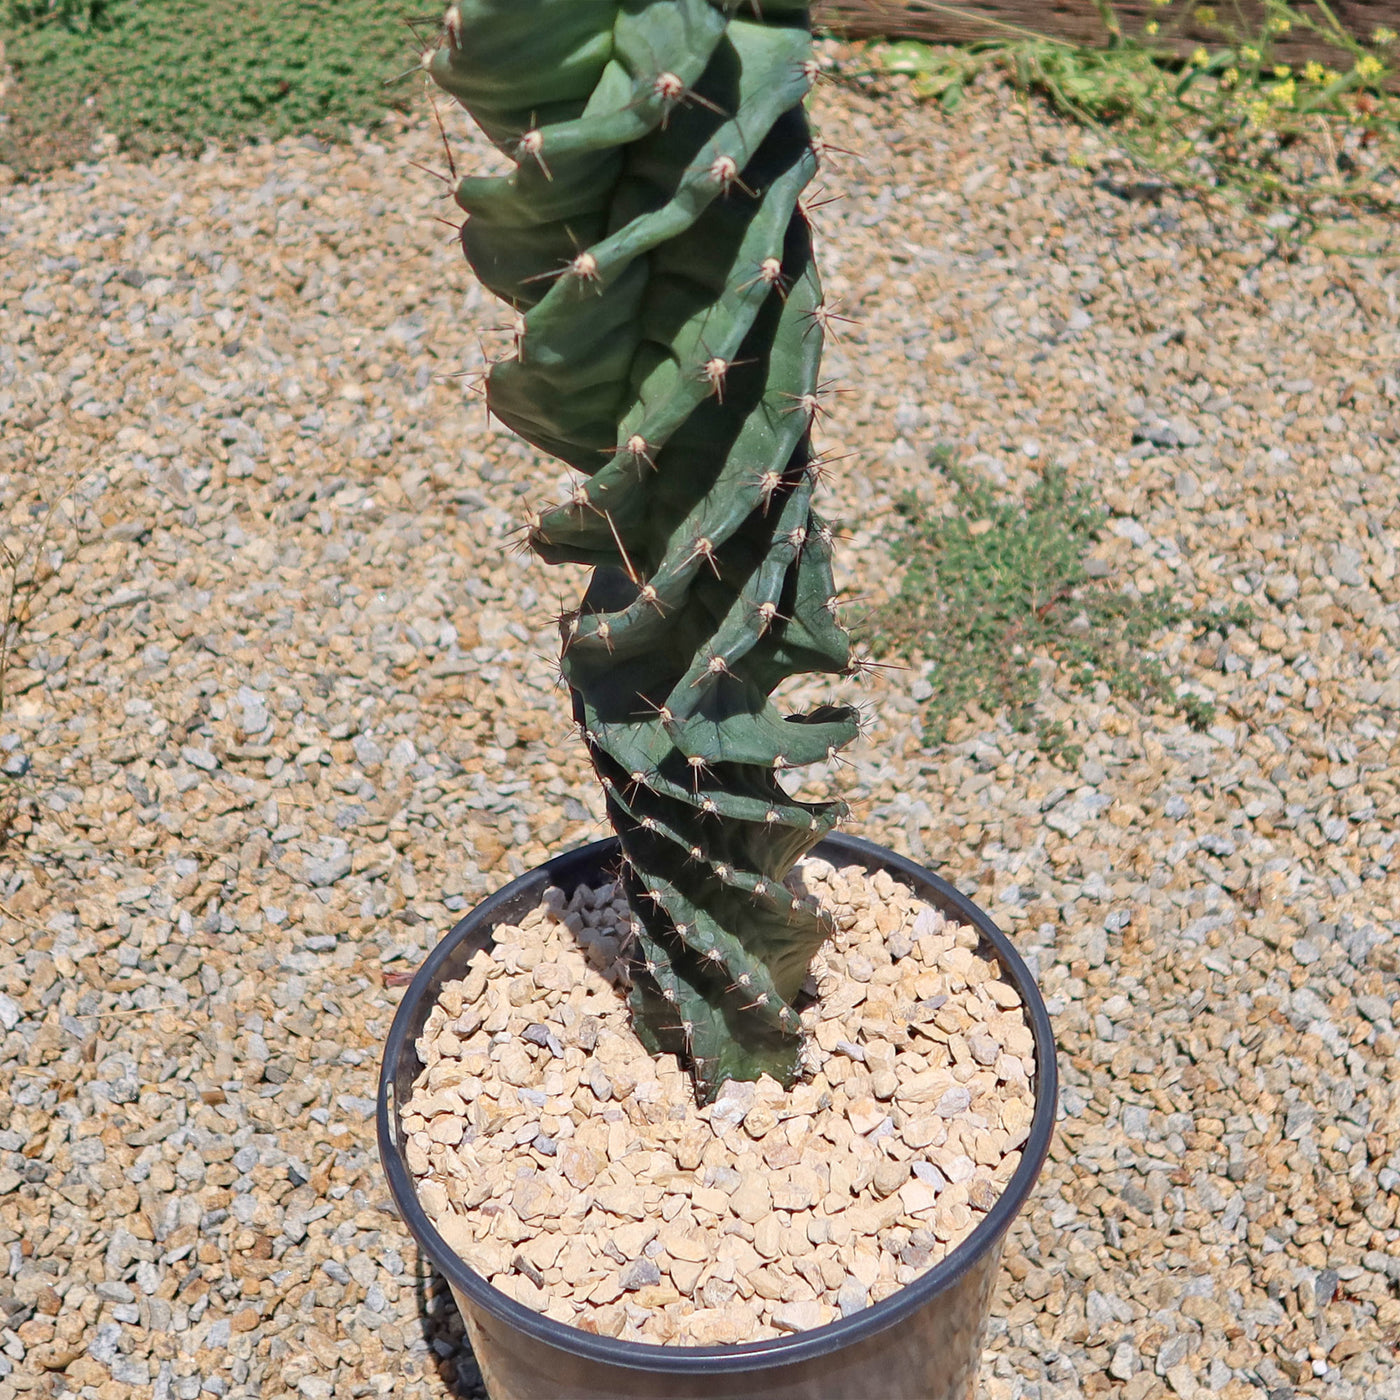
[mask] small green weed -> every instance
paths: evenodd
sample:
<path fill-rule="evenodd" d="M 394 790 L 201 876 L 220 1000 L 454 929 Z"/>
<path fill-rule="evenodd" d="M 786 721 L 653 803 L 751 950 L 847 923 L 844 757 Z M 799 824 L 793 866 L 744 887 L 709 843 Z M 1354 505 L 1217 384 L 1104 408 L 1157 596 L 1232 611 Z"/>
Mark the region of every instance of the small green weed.
<path fill-rule="evenodd" d="M 246 0 L 236 5 L 211 5 L 205 0 L 7 0 L 0 0 L 0 34 L 15 80 L 3 99 L 0 160 L 26 175 L 82 156 L 99 127 L 116 135 L 124 148 L 141 155 L 172 149 L 197 150 L 208 140 L 229 144 L 301 133 L 343 137 L 348 126 L 374 126 L 391 106 L 404 106 L 402 91 L 385 85 L 415 62 L 416 52 L 401 0 Z"/>
<path fill-rule="evenodd" d="M 957 515 L 931 518 L 912 494 L 899 505 L 908 528 L 896 547 L 896 561 L 908 566 L 900 594 L 872 618 L 876 643 L 908 659 L 918 655 L 935 660 L 925 718 L 925 734 L 932 742 L 945 742 L 952 719 L 973 704 L 989 712 L 1004 709 L 1018 732 L 1036 732 L 1046 751 L 1069 759 L 1075 754 L 1062 727 L 1045 721 L 1036 707 L 1041 678 L 1033 660 L 1050 656 L 1075 688 L 1083 690 L 1105 681 L 1112 692 L 1131 700 L 1160 700 L 1174 707 L 1195 727 L 1206 727 L 1214 718 L 1214 708 L 1194 695 L 1178 695 L 1169 675 L 1147 649 L 1162 631 L 1188 621 L 1201 631 L 1245 623 L 1249 613 L 1197 613 L 1160 596 L 1134 597 L 1090 577 L 1084 557 L 1106 517 L 1070 486 L 1062 468 L 1050 467 L 1021 505 L 997 499 L 992 485 L 958 464 L 944 447 L 931 462 L 958 486 Z"/>
<path fill-rule="evenodd" d="M 1367 41 L 1354 37 L 1323 0 L 1266 0 L 1257 33 L 1221 19 L 1214 8 L 1194 0 L 1155 0 L 1162 18 L 1146 24 L 1142 40 L 1126 37 L 1108 0 L 1098 0 L 1107 42 L 1103 47 L 1081 46 L 1027 31 L 948 50 L 911 42 L 871 45 L 875 71 L 907 75 L 917 95 L 953 110 L 974 78 L 987 69 L 1001 69 L 1021 92 L 1043 96 L 1056 111 L 1098 132 L 1144 171 L 1195 193 L 1216 195 L 1257 214 L 1288 209 L 1298 222 L 1295 238 L 1317 228 L 1315 203 L 1326 197 L 1357 212 L 1394 214 L 1400 192 L 1400 98 L 1385 89 L 1400 64 L 1400 41 L 1393 30 L 1379 27 Z M 1311 33 L 1338 53 L 1338 65 L 1280 63 L 1275 50 L 1282 35 Z M 1189 23 L 1208 28 L 1220 41 L 1212 53 L 1202 46 L 1185 58 L 1167 46 Z"/>
<path fill-rule="evenodd" d="M 48 25 L 55 25 L 73 32 L 81 32 L 100 25 L 107 17 L 110 0 L 7 0 L 0 8 L 0 19 L 6 28 L 36 28 Z"/>

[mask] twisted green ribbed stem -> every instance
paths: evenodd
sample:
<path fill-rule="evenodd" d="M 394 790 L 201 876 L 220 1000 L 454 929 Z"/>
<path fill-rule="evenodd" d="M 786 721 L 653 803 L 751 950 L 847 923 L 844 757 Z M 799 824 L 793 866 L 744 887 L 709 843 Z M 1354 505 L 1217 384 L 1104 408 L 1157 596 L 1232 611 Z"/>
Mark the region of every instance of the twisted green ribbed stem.
<path fill-rule="evenodd" d="M 450 9 L 429 71 L 517 164 L 509 176 L 460 181 L 464 251 L 483 283 L 521 313 L 516 356 L 491 369 L 488 405 L 507 426 L 585 476 L 568 502 L 531 520 L 528 542 L 543 559 L 595 566 L 580 609 L 563 622 L 563 673 L 625 857 L 624 877 L 638 925 L 632 999 L 637 1032 L 652 1051 L 674 1051 L 690 1064 L 702 1100 L 729 1078 L 794 1080 L 802 1044 L 794 1000 L 827 927 L 821 915 L 795 902 L 781 882 L 796 860 L 837 823 L 841 806 L 793 801 L 778 782 L 781 771 L 830 758 L 857 733 L 849 706 L 782 715 L 768 696 L 793 674 L 850 671 L 847 636 L 835 621 L 829 530 L 812 511 L 811 428 L 823 334 L 822 295 L 799 197 L 817 164 L 801 102 L 814 76 L 805 10 L 773 0 L 738 9 L 704 0 L 471 0 Z"/>

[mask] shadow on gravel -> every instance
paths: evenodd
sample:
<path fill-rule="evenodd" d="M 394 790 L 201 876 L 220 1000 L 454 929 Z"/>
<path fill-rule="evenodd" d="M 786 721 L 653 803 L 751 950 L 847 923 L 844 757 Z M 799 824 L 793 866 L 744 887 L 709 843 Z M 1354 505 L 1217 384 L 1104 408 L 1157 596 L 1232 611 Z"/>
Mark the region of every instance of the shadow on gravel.
<path fill-rule="evenodd" d="M 414 1285 L 422 1334 L 432 1354 L 434 1368 L 450 1394 L 458 1400 L 488 1400 L 481 1373 L 465 1331 L 462 1319 L 446 1279 L 420 1257 L 414 1273 Z"/>

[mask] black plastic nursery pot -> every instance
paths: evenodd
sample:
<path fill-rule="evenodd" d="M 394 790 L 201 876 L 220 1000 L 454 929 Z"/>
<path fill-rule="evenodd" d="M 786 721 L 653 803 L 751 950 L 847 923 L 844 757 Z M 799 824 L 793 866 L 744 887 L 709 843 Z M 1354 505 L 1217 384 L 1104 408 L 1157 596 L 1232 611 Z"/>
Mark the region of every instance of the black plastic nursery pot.
<path fill-rule="evenodd" d="M 423 1068 L 414 1047 L 444 983 L 466 976 L 472 954 L 491 943 L 496 925 L 527 914 L 550 884 L 570 893 L 578 884 L 600 878 L 619 850 L 612 838 L 565 853 L 510 883 L 466 915 L 431 953 L 406 991 L 390 1032 L 379 1084 L 377 1122 L 381 1156 L 396 1207 L 421 1248 L 450 1283 L 491 1400 L 841 1400 L 971 1400 L 1005 1233 L 1028 1200 L 1048 1150 L 1056 1114 L 1057 1074 L 1052 1028 L 1043 999 L 1025 962 L 988 916 L 949 883 L 904 857 L 862 839 L 833 834 L 811 852 L 835 865 L 885 870 L 951 919 L 975 927 L 1023 1001 L 1035 1043 L 1035 1110 L 1020 1165 L 989 1212 L 967 1239 L 935 1267 L 882 1302 L 826 1326 L 772 1340 L 729 1346 L 687 1347 L 642 1344 L 596 1335 L 554 1321 L 500 1293 L 452 1251 L 420 1204 L 405 1156 L 406 1138 L 399 1112 Z"/>

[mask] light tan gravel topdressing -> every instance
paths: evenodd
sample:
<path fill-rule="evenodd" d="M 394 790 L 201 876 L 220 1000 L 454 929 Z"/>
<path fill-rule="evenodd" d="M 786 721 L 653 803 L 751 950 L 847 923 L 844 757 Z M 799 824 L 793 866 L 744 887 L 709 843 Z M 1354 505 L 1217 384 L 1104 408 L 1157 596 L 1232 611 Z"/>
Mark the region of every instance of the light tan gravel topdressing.
<path fill-rule="evenodd" d="M 698 1108 L 688 1077 L 671 1055 L 652 1061 L 631 1030 L 625 991 L 632 917 L 615 885 L 546 891 L 542 902 L 474 955 L 467 976 L 446 984 L 416 1044 L 423 1069 L 403 1113 L 407 1160 L 421 1203 L 450 1247 L 498 1290 L 562 1323 L 636 1342 L 691 1346 L 756 1341 L 817 1327 L 884 1300 L 937 1264 L 972 1233 L 1018 1169 L 1035 1108 L 1035 1046 L 1017 994 L 971 928 L 955 926 L 889 875 L 808 858 L 789 877 L 793 896 L 830 911 L 836 930 L 814 959 L 802 1077 L 789 1092 L 771 1078 L 725 1084 L 715 1103 Z"/>
<path fill-rule="evenodd" d="M 560 472 L 496 433 L 448 373 L 476 364 L 475 337 L 499 320 L 447 242 L 439 185 L 408 165 L 441 159 L 426 123 L 342 150 L 299 143 L 138 166 L 117 157 L 0 194 L 0 508 L 12 530 L 77 478 L 78 533 L 64 530 L 0 727 L 0 765 L 25 797 L 0 880 L 0 1395 L 227 1396 L 427 1399 L 480 1392 L 450 1304 L 389 1209 L 374 1150 L 371 1095 L 400 979 L 466 906 L 549 853 L 602 834 L 601 806 L 553 679 L 551 615 L 581 579 L 507 552 L 527 503 L 566 490 Z M 1258 621 L 1227 636 L 1162 641 L 1173 671 L 1220 705 L 1208 734 L 1045 674 L 1045 706 L 1085 747 L 1077 767 L 1058 767 L 994 717 L 972 717 L 937 752 L 923 748 L 915 711 L 933 676 L 881 671 L 865 683 L 872 724 L 836 781 L 855 805 L 855 831 L 932 863 L 986 906 L 1040 970 L 1062 1050 L 1064 1117 L 1036 1199 L 1011 1235 L 984 1361 L 984 1400 L 1393 1398 L 1400 1322 L 1397 801 L 1400 282 L 1393 248 L 1370 261 L 1271 259 L 1261 238 L 1166 195 L 1136 199 L 1101 143 L 983 87 L 952 117 L 823 84 L 815 110 L 827 139 L 862 156 L 831 169 L 819 243 L 829 287 L 857 317 L 825 367 L 854 391 L 832 399 L 823 444 L 839 455 L 825 512 L 847 522 L 838 580 L 853 598 L 892 588 L 893 501 L 907 485 L 940 511 L 953 491 L 925 462 L 941 439 L 1013 490 L 1057 458 L 1112 511 L 1094 554 L 1111 581 L 1205 606 L 1247 600 Z"/>

